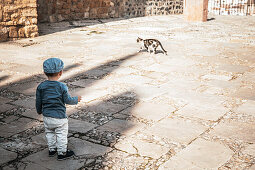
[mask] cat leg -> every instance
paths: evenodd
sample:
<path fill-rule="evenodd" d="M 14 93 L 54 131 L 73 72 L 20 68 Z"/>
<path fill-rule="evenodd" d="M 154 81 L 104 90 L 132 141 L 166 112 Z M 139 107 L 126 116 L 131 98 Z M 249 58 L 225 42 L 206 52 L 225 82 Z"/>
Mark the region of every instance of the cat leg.
<path fill-rule="evenodd" d="M 154 53 L 155 55 L 156 53 L 156 49 L 155 47 L 153 51 Z"/>
<path fill-rule="evenodd" d="M 146 47 L 147 52 L 151 53 L 150 52 L 150 48 L 148 47 Z"/>
<path fill-rule="evenodd" d="M 142 51 L 143 49 L 143 47 L 139 47 L 141 48 L 137 51 L 138 53 Z"/>

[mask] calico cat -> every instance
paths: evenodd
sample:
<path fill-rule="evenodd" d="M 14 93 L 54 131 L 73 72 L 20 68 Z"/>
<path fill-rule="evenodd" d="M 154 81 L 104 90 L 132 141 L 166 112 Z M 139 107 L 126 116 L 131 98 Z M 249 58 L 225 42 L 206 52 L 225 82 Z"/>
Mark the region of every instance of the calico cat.
<path fill-rule="evenodd" d="M 137 52 L 139 52 L 145 48 L 149 53 L 151 53 L 151 49 L 153 50 L 154 54 L 156 54 L 156 50 L 159 45 L 160 45 L 161 48 L 164 54 L 167 55 L 167 51 L 165 51 L 162 45 L 159 40 L 155 39 L 144 39 L 144 40 L 138 37 L 137 39 L 137 43 L 140 43 L 141 45 L 140 50 Z"/>

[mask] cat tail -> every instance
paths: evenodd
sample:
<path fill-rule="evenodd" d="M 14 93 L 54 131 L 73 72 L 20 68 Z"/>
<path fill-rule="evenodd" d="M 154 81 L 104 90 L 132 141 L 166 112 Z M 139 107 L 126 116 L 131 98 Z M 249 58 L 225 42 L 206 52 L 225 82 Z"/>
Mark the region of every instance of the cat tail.
<path fill-rule="evenodd" d="M 167 52 L 163 47 L 160 41 L 159 44 L 165 55 L 167 55 Z"/>

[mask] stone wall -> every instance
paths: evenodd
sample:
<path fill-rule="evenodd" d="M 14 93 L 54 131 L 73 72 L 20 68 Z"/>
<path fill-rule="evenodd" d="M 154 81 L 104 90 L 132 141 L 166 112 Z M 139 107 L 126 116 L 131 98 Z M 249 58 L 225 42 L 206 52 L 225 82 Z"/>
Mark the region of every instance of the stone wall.
<path fill-rule="evenodd" d="M 182 14 L 183 12 L 183 0 L 124 0 L 124 10 L 121 16 L 128 17 L 146 16 L 157 15 L 161 15 L 178 14 Z"/>
<path fill-rule="evenodd" d="M 36 0 L 0 0 L 0 42 L 5 41 L 9 39 L 21 38 L 26 37 L 33 37 L 38 36 L 37 17 L 37 9 Z"/>
<path fill-rule="evenodd" d="M 76 20 L 87 19 L 104 18 L 108 18 L 119 17 L 119 13 L 120 1 L 118 0 L 38 0 L 38 18 L 39 22 L 57 22 L 65 20 Z"/>
<path fill-rule="evenodd" d="M 38 0 L 38 22 L 57 22 L 65 20 L 73 20 L 88 19 L 103 18 L 126 17 L 133 17 L 153 15 L 158 15 L 179 14 L 183 13 L 183 0 Z"/>

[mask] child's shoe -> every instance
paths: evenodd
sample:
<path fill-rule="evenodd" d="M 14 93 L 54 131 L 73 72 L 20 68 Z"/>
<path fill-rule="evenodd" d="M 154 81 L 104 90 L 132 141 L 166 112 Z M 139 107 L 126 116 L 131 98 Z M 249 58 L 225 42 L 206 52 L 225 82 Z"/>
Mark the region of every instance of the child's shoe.
<path fill-rule="evenodd" d="M 50 151 L 49 149 L 49 157 L 54 157 L 56 155 L 57 151 L 55 150 Z"/>
<path fill-rule="evenodd" d="M 58 158 L 57 158 L 59 161 L 67 159 L 73 156 L 74 154 L 74 152 L 70 150 L 67 150 L 66 152 L 62 154 L 58 154 Z"/>

